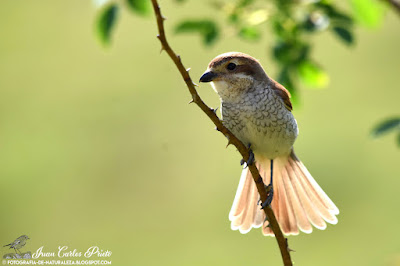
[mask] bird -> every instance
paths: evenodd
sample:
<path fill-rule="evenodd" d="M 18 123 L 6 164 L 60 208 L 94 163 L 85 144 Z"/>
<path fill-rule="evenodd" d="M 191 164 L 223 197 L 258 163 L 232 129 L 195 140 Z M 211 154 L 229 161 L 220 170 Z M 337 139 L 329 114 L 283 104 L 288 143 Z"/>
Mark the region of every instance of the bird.
<path fill-rule="evenodd" d="M 9 246 L 14 249 L 16 253 L 20 249 L 25 246 L 27 240 L 31 238 L 27 237 L 29 236 L 23 235 L 19 237 L 16 240 L 9 244 L 2 246 L 4 247 Z"/>
<path fill-rule="evenodd" d="M 221 119 L 224 126 L 228 129 L 244 144 L 249 148 L 254 158 L 254 162 L 264 182 L 270 189 L 268 200 L 259 205 L 259 195 L 254 181 L 248 167 L 243 168 L 239 183 L 229 216 L 232 230 L 238 230 L 243 234 L 247 233 L 253 228 L 262 228 L 263 235 L 274 236 L 262 207 L 271 206 L 282 231 L 286 235 L 297 235 L 301 232 L 311 233 L 314 227 L 321 230 L 326 229 L 328 223 L 337 225 L 339 209 L 321 188 L 294 152 L 293 145 L 298 135 L 298 126 L 292 112 L 293 107 L 290 99 L 291 95 L 287 89 L 276 81 L 268 76 L 258 60 L 249 55 L 238 52 L 229 52 L 217 56 L 209 64 L 207 69 L 201 77 L 200 82 L 209 83 L 219 96 L 221 104 Z"/>

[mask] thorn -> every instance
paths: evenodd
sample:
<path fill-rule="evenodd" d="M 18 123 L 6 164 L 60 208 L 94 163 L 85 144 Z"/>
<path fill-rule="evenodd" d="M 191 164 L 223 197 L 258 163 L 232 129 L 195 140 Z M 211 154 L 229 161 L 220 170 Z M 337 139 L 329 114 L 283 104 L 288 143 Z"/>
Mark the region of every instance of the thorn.
<path fill-rule="evenodd" d="M 214 109 L 212 108 L 210 108 L 211 111 L 215 114 L 216 114 L 218 107 Z"/>
<path fill-rule="evenodd" d="M 188 72 L 192 69 L 190 68 L 188 68 L 187 67 L 186 72 Z"/>
<path fill-rule="evenodd" d="M 160 50 L 160 54 L 164 51 L 165 51 L 164 47 L 162 46 Z"/>
<path fill-rule="evenodd" d="M 167 17 L 166 17 L 162 15 L 161 16 L 161 17 L 163 21 L 167 20 Z"/>
<path fill-rule="evenodd" d="M 229 145 L 233 144 L 232 143 L 228 137 L 228 142 L 226 146 L 226 149 Z"/>
<path fill-rule="evenodd" d="M 220 131 L 216 125 L 215 130 Z"/>
<path fill-rule="evenodd" d="M 192 81 L 192 84 L 197 87 L 200 85 L 197 84 Z"/>
<path fill-rule="evenodd" d="M 180 55 L 177 55 L 178 60 L 181 62 L 181 59 Z"/>
<path fill-rule="evenodd" d="M 193 99 L 189 101 L 188 104 L 194 103 L 194 100 Z"/>
<path fill-rule="evenodd" d="M 265 226 L 263 227 L 266 228 L 271 228 L 271 226 L 268 220 L 268 219 L 267 217 L 264 221 L 264 224 L 267 220 L 268 222 L 269 223 Z"/>
<path fill-rule="evenodd" d="M 288 240 L 289 239 L 285 238 L 286 242 L 287 250 L 289 252 L 295 252 L 295 250 L 294 250 L 290 248 L 289 249 Z"/>

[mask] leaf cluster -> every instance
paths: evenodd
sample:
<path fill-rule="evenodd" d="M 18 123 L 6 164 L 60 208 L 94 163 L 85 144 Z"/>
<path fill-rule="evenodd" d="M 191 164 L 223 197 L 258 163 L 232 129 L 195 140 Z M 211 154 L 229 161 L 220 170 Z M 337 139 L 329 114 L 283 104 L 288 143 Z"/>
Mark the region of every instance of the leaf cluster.
<path fill-rule="evenodd" d="M 262 36 L 267 30 L 272 31 L 274 43 L 271 49 L 272 55 L 279 67 L 278 79 L 292 94 L 295 102 L 297 98 L 297 86 L 298 80 L 312 88 L 323 88 L 328 84 L 329 80 L 328 74 L 324 71 L 320 64 L 313 59 L 311 55 L 312 47 L 311 43 L 313 35 L 326 30 L 331 32 L 346 44 L 354 43 L 353 30 L 353 19 L 347 14 L 335 6 L 329 1 L 290 1 L 276 0 L 272 1 L 238 0 L 240 1 L 215 2 L 214 7 L 222 12 L 226 19 L 227 26 L 234 29 L 238 37 L 246 41 L 256 42 L 260 40 Z M 191 19 L 180 23 L 176 26 L 177 32 L 194 32 L 202 34 L 205 45 L 213 45 L 221 34 L 217 23 L 211 19 L 205 20 L 195 20 Z"/>
<path fill-rule="evenodd" d="M 329 82 L 329 76 L 318 61 L 312 57 L 312 43 L 313 37 L 322 32 L 326 31 L 330 32 L 346 45 L 352 45 L 355 39 L 353 33 L 354 22 L 353 16 L 362 24 L 368 26 L 376 26 L 382 18 L 382 7 L 374 0 L 351 0 L 354 16 L 343 11 L 330 0 L 302 0 L 296 1 L 274 0 L 267 1 L 263 0 L 214 0 L 209 7 L 219 11 L 227 23 L 221 27 L 214 18 L 191 18 L 179 22 L 175 27 L 175 32 L 179 34 L 184 33 L 192 33 L 200 35 L 203 43 L 207 46 L 216 44 L 223 34 L 223 29 L 232 28 L 239 38 L 251 42 L 258 42 L 269 28 L 274 43 L 270 49 L 272 56 L 278 65 L 279 73 L 277 73 L 278 81 L 284 85 L 291 93 L 295 104 L 298 97 L 298 86 L 300 81 L 307 88 L 324 88 Z M 103 3 L 96 22 L 96 27 L 99 38 L 103 44 L 108 45 L 119 14 L 119 10 L 123 5 L 137 15 L 145 16 L 151 13 L 151 5 L 149 0 L 122 0 L 117 2 L 110 0 L 97 0 Z M 174 0 L 179 4 L 186 0 Z"/>
<path fill-rule="evenodd" d="M 214 45 L 224 36 L 224 30 L 228 28 L 233 29 L 237 37 L 245 41 L 258 42 L 266 32 L 272 32 L 273 46 L 269 50 L 278 67 L 277 80 L 291 92 L 294 104 L 298 103 L 298 89 L 299 83 L 303 83 L 306 88 L 324 88 L 329 82 L 329 75 L 312 55 L 312 44 L 313 38 L 322 32 L 329 32 L 345 45 L 351 46 L 355 43 L 354 28 L 356 23 L 371 28 L 377 27 L 383 19 L 384 7 L 379 0 L 349 0 L 352 10 L 352 14 L 344 11 L 335 3 L 331 0 L 300 0 L 296 1 L 274 0 L 213 0 L 209 6 L 214 10 L 218 10 L 225 19 L 225 23 L 222 27 L 213 17 L 205 18 L 192 18 L 181 21 L 175 27 L 176 34 L 191 33 L 200 35 L 203 43 L 207 46 Z M 123 6 L 138 16 L 148 16 L 151 12 L 151 2 L 146 0 L 94 0 L 100 3 L 100 10 L 95 25 L 99 40 L 105 45 L 110 45 L 112 34 L 119 16 L 119 11 Z M 372 135 L 378 137 L 390 131 L 398 131 L 397 139 L 400 147 L 400 118 L 392 118 L 381 122 L 373 131 Z M 187 0 L 175 0 L 175 2 L 182 3 Z"/>

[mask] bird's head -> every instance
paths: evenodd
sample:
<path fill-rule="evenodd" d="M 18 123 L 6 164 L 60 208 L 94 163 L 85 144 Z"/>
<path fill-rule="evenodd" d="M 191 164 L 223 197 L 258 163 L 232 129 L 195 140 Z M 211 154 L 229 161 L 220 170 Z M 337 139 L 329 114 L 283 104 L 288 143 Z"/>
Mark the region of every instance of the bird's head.
<path fill-rule="evenodd" d="M 30 238 L 26 235 L 23 235 L 21 236 L 17 239 L 23 240 L 27 240 Z"/>
<path fill-rule="evenodd" d="M 236 97 L 247 90 L 260 84 L 267 83 L 269 79 L 259 62 L 254 58 L 246 54 L 235 52 L 230 52 L 219 55 L 210 62 L 206 71 L 200 78 L 200 82 L 210 82 L 215 91 L 219 94 L 222 99 Z"/>

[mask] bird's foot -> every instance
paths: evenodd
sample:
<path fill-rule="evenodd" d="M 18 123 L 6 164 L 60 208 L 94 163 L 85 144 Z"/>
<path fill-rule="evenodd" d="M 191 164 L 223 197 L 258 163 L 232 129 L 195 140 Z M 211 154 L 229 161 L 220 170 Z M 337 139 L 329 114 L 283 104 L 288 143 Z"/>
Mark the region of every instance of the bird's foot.
<path fill-rule="evenodd" d="M 264 218 L 263 224 L 268 221 L 267 225 L 263 228 L 271 227 L 270 226 L 269 219 L 267 215 L 266 214 L 265 220 Z M 262 201 L 260 198 L 257 203 L 257 205 L 261 205 L 260 206 L 262 205 Z M 262 209 L 264 208 L 263 206 Z"/>
<path fill-rule="evenodd" d="M 251 144 L 248 145 L 249 153 L 249 157 L 247 161 L 244 161 L 244 159 L 241 159 L 240 163 L 242 166 L 245 162 L 246 164 L 244 168 L 247 168 L 249 164 L 250 165 L 253 164 L 255 161 L 255 157 L 253 151 L 251 149 Z"/>
<path fill-rule="evenodd" d="M 269 185 L 265 187 L 267 191 L 267 199 L 260 205 L 262 206 L 261 209 L 263 209 L 270 205 L 273 199 L 273 195 L 274 193 L 273 186 L 271 185 Z"/>

